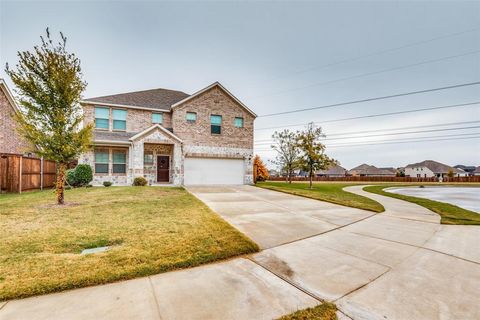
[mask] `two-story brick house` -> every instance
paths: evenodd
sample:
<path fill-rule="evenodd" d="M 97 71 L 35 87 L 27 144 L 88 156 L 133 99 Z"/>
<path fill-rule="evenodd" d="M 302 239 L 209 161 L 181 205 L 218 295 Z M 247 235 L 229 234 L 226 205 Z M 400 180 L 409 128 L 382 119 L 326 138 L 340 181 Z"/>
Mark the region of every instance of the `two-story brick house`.
<path fill-rule="evenodd" d="M 104 181 L 110 181 L 117 185 L 131 184 L 136 176 L 144 176 L 150 184 L 169 183 L 176 185 L 217 184 L 249 184 L 253 182 L 253 134 L 255 114 L 220 84 L 217 82 L 191 95 L 178 91 L 162 89 L 155 89 L 86 99 L 81 102 L 85 117 L 84 123 L 95 123 L 93 150 L 81 156 L 79 163 L 89 163 L 94 169 L 94 184 L 100 184 Z"/>
<path fill-rule="evenodd" d="M 23 138 L 17 130 L 17 123 L 14 118 L 15 114 L 19 112 L 16 102 L 11 92 L 3 79 L 0 79 L 0 153 L 23 154 L 32 152 L 34 148 Z"/>

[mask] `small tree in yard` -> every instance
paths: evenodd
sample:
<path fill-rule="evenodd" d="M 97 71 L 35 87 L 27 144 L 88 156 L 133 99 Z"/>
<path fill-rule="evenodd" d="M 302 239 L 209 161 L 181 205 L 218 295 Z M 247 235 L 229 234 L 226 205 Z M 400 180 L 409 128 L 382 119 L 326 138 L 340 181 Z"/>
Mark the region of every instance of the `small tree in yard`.
<path fill-rule="evenodd" d="M 257 154 L 254 159 L 254 182 L 267 180 L 269 178 L 269 174 L 268 170 L 265 165 L 261 159 Z"/>
<path fill-rule="evenodd" d="M 19 61 L 14 70 L 6 66 L 6 72 L 18 89 L 20 103 L 22 112 L 16 119 L 19 125 L 19 130 L 22 135 L 37 148 L 34 152 L 39 155 L 48 159 L 56 161 L 58 166 L 56 186 L 57 200 L 58 204 L 64 204 L 64 190 L 65 174 L 68 163 L 75 159 L 89 148 L 92 135 L 92 126 L 88 125 L 81 129 L 78 129 L 83 119 L 79 103 L 82 93 L 86 87 L 86 83 L 82 79 L 80 60 L 72 53 L 66 52 L 66 37 L 60 32 L 61 41 L 57 43 L 52 42 L 48 28 L 45 37 L 41 37 L 41 45 L 37 46 L 31 51 L 18 52 Z"/>
<path fill-rule="evenodd" d="M 300 149 L 301 153 L 300 164 L 303 170 L 308 171 L 309 181 L 309 187 L 312 188 L 312 182 L 315 172 L 319 170 L 326 170 L 330 166 L 337 163 L 337 161 L 328 157 L 325 153 L 325 145 L 320 142 L 320 138 L 326 137 L 325 136 L 322 131 L 321 127 L 317 127 L 312 123 L 310 123 L 305 130 L 299 133 L 297 137 L 298 148 Z"/>
<path fill-rule="evenodd" d="M 453 178 L 454 177 L 454 173 L 453 169 L 449 169 L 447 173 L 447 175 L 449 178 Z"/>
<path fill-rule="evenodd" d="M 272 136 L 274 143 L 271 147 L 277 151 L 277 155 L 276 159 L 274 163 L 280 166 L 280 169 L 285 171 L 287 175 L 287 181 L 291 183 L 294 170 L 299 167 L 300 153 L 297 143 L 297 133 L 292 132 L 287 129 L 280 132 L 275 132 Z"/>

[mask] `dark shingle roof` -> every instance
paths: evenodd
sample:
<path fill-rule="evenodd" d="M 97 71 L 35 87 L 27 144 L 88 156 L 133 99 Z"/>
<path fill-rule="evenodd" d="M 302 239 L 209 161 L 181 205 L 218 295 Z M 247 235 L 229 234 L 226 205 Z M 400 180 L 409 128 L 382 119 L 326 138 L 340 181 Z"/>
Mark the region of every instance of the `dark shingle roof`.
<path fill-rule="evenodd" d="M 171 110 L 171 105 L 184 99 L 190 95 L 180 91 L 164 89 L 160 88 L 159 89 L 155 89 L 140 91 L 119 94 L 106 96 L 96 97 L 82 100 L 83 102 L 100 103 L 104 103 L 149 108 L 167 110 Z"/>
<path fill-rule="evenodd" d="M 315 173 L 318 175 L 345 175 L 347 171 L 346 169 L 339 165 L 334 165 L 325 170 L 320 170 Z"/>
<path fill-rule="evenodd" d="M 129 142 L 129 139 L 138 133 L 132 132 L 116 132 L 100 131 L 96 131 L 95 129 L 94 134 L 94 141 L 112 141 L 125 142 Z"/>
<path fill-rule="evenodd" d="M 348 173 L 352 175 L 354 174 L 363 175 L 396 175 L 396 170 L 393 168 L 378 168 L 372 165 L 364 164 L 363 164 L 349 170 Z"/>

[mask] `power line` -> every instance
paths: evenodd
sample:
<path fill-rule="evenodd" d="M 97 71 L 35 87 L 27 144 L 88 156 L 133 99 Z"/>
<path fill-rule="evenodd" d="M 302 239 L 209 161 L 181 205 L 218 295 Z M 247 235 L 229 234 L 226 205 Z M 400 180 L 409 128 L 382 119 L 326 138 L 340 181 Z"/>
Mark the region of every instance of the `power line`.
<path fill-rule="evenodd" d="M 456 36 L 477 31 L 480 27 L 469 29 L 462 31 L 449 34 L 411 43 L 396 47 L 384 49 L 382 50 L 359 56 L 352 58 L 345 59 L 335 62 L 323 65 L 310 67 L 294 72 L 290 73 L 287 75 L 274 77 L 274 79 L 282 78 L 286 76 L 289 76 L 303 73 L 308 72 L 313 70 L 317 70 L 329 67 L 346 63 L 360 60 L 366 58 L 390 52 L 423 44 L 432 42 L 438 40 Z"/>
<path fill-rule="evenodd" d="M 435 136 L 429 137 L 422 137 L 424 138 L 428 138 L 430 139 L 412 140 L 408 140 L 402 139 L 397 141 L 391 140 L 387 142 L 368 143 L 356 144 L 349 144 L 333 145 L 327 146 L 327 148 L 344 147 L 366 146 L 371 145 L 393 144 L 402 143 L 413 143 L 429 141 L 443 141 L 452 140 L 469 139 L 480 138 L 480 132 L 478 133 L 463 134 L 453 135 Z M 255 149 L 256 152 L 261 151 L 259 152 L 266 151 L 276 151 L 271 148 L 269 149 Z M 440 137 L 459 137 L 457 138 L 442 138 Z M 418 137 L 414 139 L 421 139 Z M 432 139 L 434 138 L 441 138 L 439 139 Z M 467 135 L 467 137 L 464 136 Z"/>
<path fill-rule="evenodd" d="M 369 118 L 377 117 L 394 115 L 420 112 L 434 110 L 471 106 L 480 104 L 480 101 L 476 101 L 474 102 L 466 103 L 450 105 L 443 106 L 429 107 L 417 109 L 408 110 L 391 112 L 386 113 L 372 114 L 364 116 L 351 117 L 327 120 L 318 122 L 314 122 L 314 124 L 321 124 L 337 122 Z M 279 126 L 259 128 L 255 129 L 255 131 L 276 129 L 283 128 L 301 126 L 307 125 L 312 122 L 308 122 L 306 123 L 302 123 L 294 124 Z"/>
<path fill-rule="evenodd" d="M 259 96 L 251 97 L 251 99 L 268 96 L 281 94 L 305 89 L 334 83 L 373 75 L 404 69 L 422 65 L 438 62 L 452 59 L 474 54 L 480 52 L 480 50 L 476 50 L 456 55 L 453 55 L 435 59 L 422 61 L 417 63 L 410 64 L 394 67 L 384 69 L 376 71 L 359 74 L 352 76 L 327 81 L 318 83 L 311 84 L 294 88 L 279 91 Z"/>
<path fill-rule="evenodd" d="M 366 133 L 378 132 L 389 131 L 394 131 L 399 130 L 410 129 L 425 128 L 438 127 L 455 125 L 466 124 L 470 124 L 479 123 L 480 121 L 464 121 L 462 122 L 454 122 L 438 124 L 428 125 L 411 126 L 405 127 L 390 128 L 384 129 L 371 130 L 359 131 L 353 131 L 340 133 L 336 133 L 328 134 L 327 137 L 348 135 Z M 254 142 L 270 142 L 272 141 L 271 137 L 270 139 L 265 139 L 257 140 Z"/>
<path fill-rule="evenodd" d="M 359 136 L 351 136 L 336 138 L 324 138 L 323 140 L 327 141 L 328 140 L 338 140 L 353 139 L 364 138 L 375 137 L 386 136 L 403 135 L 410 134 L 438 132 L 448 131 L 463 130 L 472 129 L 476 129 L 480 128 L 480 126 L 468 126 L 470 127 L 450 128 L 440 129 L 424 130 L 414 131 L 400 132 L 392 133 L 378 134 Z M 255 145 L 266 145 L 271 144 L 271 142 L 268 142 L 264 143 L 258 143 Z"/>
<path fill-rule="evenodd" d="M 313 110 L 329 108 L 348 105 L 379 100 L 381 100 L 399 97 L 419 94 L 438 91 L 445 90 L 453 89 L 463 87 L 472 86 L 480 84 L 480 81 L 473 82 L 441 87 L 421 90 L 395 94 L 384 96 L 369 98 L 358 100 L 321 106 L 287 111 L 281 112 L 262 115 L 257 117 L 267 117 L 288 114 Z"/>

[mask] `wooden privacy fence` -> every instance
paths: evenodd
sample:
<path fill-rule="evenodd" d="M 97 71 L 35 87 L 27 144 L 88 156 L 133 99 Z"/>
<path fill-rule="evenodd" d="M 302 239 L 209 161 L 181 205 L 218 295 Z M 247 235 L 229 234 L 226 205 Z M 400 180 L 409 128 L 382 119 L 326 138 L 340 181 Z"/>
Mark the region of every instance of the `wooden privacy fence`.
<path fill-rule="evenodd" d="M 38 189 L 49 188 L 54 186 L 56 178 L 56 162 L 37 158 L 25 157 L 21 155 L 13 154 L 0 154 L 0 192 L 13 192 L 20 193 L 23 191 Z"/>
<path fill-rule="evenodd" d="M 335 181 L 358 182 L 438 182 L 438 178 L 434 177 L 427 178 L 407 177 L 378 176 L 374 177 L 362 176 L 346 176 L 344 177 L 314 177 L 312 181 Z M 443 178 L 443 182 L 480 182 L 480 176 L 471 176 L 467 177 L 451 177 L 453 178 L 445 177 Z M 271 177 L 267 180 L 274 181 L 286 181 L 287 177 Z M 309 181 L 309 177 L 292 177 L 292 181 Z"/>

